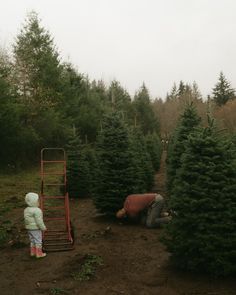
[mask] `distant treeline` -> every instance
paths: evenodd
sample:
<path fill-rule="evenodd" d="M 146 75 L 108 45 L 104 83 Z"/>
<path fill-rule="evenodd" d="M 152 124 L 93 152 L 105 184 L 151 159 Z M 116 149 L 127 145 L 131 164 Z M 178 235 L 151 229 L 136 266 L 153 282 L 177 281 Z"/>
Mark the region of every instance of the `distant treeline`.
<path fill-rule="evenodd" d="M 0 53 L 0 136 L 1 140 L 0 151 L 0 166 L 5 167 L 19 167 L 23 165 L 32 164 L 38 160 L 40 149 L 44 147 L 65 147 L 71 135 L 76 130 L 83 142 L 96 143 L 98 133 L 102 128 L 103 117 L 113 111 L 119 112 L 127 126 L 137 126 L 144 135 L 156 133 L 161 137 L 168 137 L 175 125 L 178 114 L 186 101 L 193 100 L 206 109 L 213 111 L 212 104 L 222 109 L 222 105 L 227 105 L 233 101 L 234 91 L 221 72 L 219 81 L 214 88 L 212 99 L 210 96 L 204 103 L 196 83 L 189 85 L 181 81 L 178 87 L 174 86 L 170 94 L 168 93 L 165 101 L 159 99 L 151 100 L 148 90 L 144 83 L 132 98 L 117 80 L 113 80 L 108 87 L 103 81 L 92 81 L 86 76 L 78 72 L 72 64 L 63 62 L 60 57 L 50 33 L 41 26 L 38 16 L 35 12 L 31 12 L 27 17 L 24 25 L 17 36 L 9 54 L 4 49 Z M 230 128 L 234 131 L 235 124 L 230 121 Z M 232 107 L 235 109 L 235 102 Z"/>

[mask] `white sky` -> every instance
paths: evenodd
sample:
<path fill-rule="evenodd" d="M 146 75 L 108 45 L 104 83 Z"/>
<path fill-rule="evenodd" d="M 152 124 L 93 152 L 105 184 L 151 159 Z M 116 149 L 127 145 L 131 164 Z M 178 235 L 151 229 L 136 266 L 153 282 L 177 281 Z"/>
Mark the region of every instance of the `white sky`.
<path fill-rule="evenodd" d="M 178 84 L 181 79 L 188 84 L 196 81 L 203 95 L 210 94 L 219 76 L 219 72 L 222 71 L 233 87 L 236 88 L 236 0 L 230 0 L 94 0 L 0 0 L 0 46 L 10 48 L 26 17 L 27 12 L 34 10 L 38 13 L 43 25 L 51 34 L 63 60 L 72 62 L 80 72 L 88 75 L 90 79 L 102 79 L 108 83 L 116 78 L 128 91 L 132 96 L 144 81 L 150 92 L 152 98 L 159 97 L 165 98 L 166 93 L 172 88 L 174 81 Z"/>

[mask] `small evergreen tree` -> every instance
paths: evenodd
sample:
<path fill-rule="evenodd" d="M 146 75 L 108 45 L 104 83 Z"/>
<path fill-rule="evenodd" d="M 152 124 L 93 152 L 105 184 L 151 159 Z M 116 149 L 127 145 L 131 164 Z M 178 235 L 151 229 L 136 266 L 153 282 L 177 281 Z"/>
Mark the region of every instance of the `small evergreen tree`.
<path fill-rule="evenodd" d="M 235 97 L 235 93 L 234 89 L 232 89 L 230 84 L 225 77 L 223 73 L 224 72 L 220 72 L 219 80 L 218 82 L 213 89 L 213 99 L 218 106 L 221 106 L 225 104 L 228 100 L 236 98 Z"/>
<path fill-rule="evenodd" d="M 199 129 L 189 135 L 189 139 L 185 143 L 186 147 L 184 153 L 181 157 L 181 164 L 174 182 L 175 189 L 173 190 L 170 201 L 170 207 L 175 213 L 171 222 L 167 228 L 167 234 L 165 242 L 171 254 L 171 259 L 175 266 L 182 269 L 199 272 L 206 272 L 216 276 L 221 275 L 228 275 L 236 272 L 236 234 L 235 230 L 236 226 L 236 164 L 235 151 L 232 147 L 232 143 L 217 134 L 211 122 L 210 126 L 204 129 Z"/>

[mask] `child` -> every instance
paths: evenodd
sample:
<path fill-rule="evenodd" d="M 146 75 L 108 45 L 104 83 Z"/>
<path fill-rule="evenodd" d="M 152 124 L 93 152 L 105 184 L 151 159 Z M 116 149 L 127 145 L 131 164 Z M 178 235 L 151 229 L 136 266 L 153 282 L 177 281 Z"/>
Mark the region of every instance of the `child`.
<path fill-rule="evenodd" d="M 30 242 L 30 254 L 32 257 L 41 258 L 47 256 L 45 255 L 47 254 L 42 252 L 42 231 L 46 231 L 46 227 L 43 221 L 43 216 L 42 211 L 39 207 L 39 198 L 38 194 L 31 192 L 26 194 L 25 199 L 26 203 L 28 206 L 24 211 L 24 215 L 25 227 L 28 231 Z"/>

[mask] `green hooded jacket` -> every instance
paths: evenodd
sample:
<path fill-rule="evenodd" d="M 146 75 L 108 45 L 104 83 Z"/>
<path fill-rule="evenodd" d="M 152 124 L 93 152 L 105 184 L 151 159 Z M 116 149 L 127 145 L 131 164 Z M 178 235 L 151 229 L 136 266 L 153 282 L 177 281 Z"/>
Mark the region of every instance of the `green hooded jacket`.
<path fill-rule="evenodd" d="M 26 203 L 28 206 L 24 211 L 24 216 L 25 228 L 28 230 L 40 230 L 45 231 L 46 229 L 46 227 L 43 221 L 43 215 L 42 210 L 38 207 L 39 205 L 39 198 L 38 194 L 34 193 L 27 193 L 25 199 Z"/>

